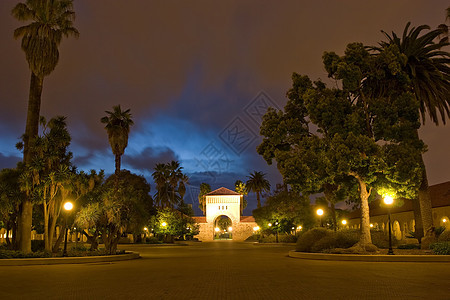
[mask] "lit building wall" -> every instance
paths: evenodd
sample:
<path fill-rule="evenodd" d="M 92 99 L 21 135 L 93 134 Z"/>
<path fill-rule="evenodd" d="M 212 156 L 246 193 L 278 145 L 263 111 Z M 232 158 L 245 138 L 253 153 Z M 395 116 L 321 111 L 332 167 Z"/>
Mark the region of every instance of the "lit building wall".
<path fill-rule="evenodd" d="M 215 219 L 219 216 L 224 215 L 230 218 L 232 222 L 233 226 L 240 222 L 240 207 L 241 195 L 213 195 L 211 196 L 206 196 L 206 221 L 209 223 L 213 223 Z"/>

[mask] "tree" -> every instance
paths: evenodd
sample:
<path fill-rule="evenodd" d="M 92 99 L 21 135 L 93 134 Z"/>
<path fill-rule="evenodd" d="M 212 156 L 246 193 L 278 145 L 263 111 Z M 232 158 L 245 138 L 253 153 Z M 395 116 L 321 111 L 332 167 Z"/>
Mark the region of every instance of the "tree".
<path fill-rule="evenodd" d="M 165 164 L 163 163 L 159 163 L 155 165 L 155 171 L 151 174 L 156 184 L 157 191 L 155 195 L 155 199 L 158 206 L 165 207 L 173 207 L 180 204 L 185 193 L 185 183 L 187 183 L 189 178 L 182 173 L 182 167 L 180 167 L 180 163 L 177 161 L 173 161 Z"/>
<path fill-rule="evenodd" d="M 180 196 L 181 200 L 181 203 L 184 203 L 184 197 L 186 193 L 186 185 L 189 184 L 189 178 L 186 174 L 182 174 L 180 177 L 179 183 L 178 186 L 178 192 Z"/>
<path fill-rule="evenodd" d="M 131 118 L 130 109 L 122 111 L 120 105 L 116 105 L 118 106 L 113 106 L 113 111 L 105 111 L 108 115 L 100 119 L 104 125 L 108 135 L 108 139 L 113 153 L 115 157 L 115 165 L 116 185 L 119 179 L 121 164 L 121 157 L 124 153 L 125 149 L 128 144 L 128 139 L 130 128 L 134 123 Z"/>
<path fill-rule="evenodd" d="M 204 215 L 206 212 L 206 194 L 210 193 L 212 190 L 210 185 L 206 183 L 201 183 L 200 187 L 200 191 L 198 197 L 199 203 L 199 207 L 202 211 Z"/>
<path fill-rule="evenodd" d="M 269 181 L 265 178 L 265 173 L 254 171 L 254 172 L 249 175 L 251 176 L 246 176 L 249 178 L 246 183 L 247 190 L 250 192 L 255 192 L 257 196 L 257 208 L 261 208 L 261 204 L 260 197 L 261 193 L 270 191 L 270 185 Z"/>
<path fill-rule="evenodd" d="M 16 169 L 4 169 L 0 171 L 0 220 L 6 230 L 6 243 L 9 248 L 15 248 L 16 244 L 17 223 L 19 214 L 19 208 L 20 204 L 26 196 L 20 189 L 19 180 L 22 171 L 18 168 Z M 9 236 L 11 232 L 12 238 L 10 241 Z"/>
<path fill-rule="evenodd" d="M 314 218 L 311 207 L 309 198 L 302 196 L 293 190 L 287 191 L 283 188 L 279 190 L 276 190 L 274 194 L 268 197 L 264 205 L 260 208 L 255 209 L 252 213 L 257 223 L 262 230 L 272 231 L 275 223 L 279 223 L 275 227 L 276 230 L 282 232 L 291 232 L 293 226 L 301 226 L 305 229 L 312 228 L 314 224 Z M 268 226 L 269 222 L 272 226 Z"/>
<path fill-rule="evenodd" d="M 79 37 L 79 32 L 73 25 L 73 21 L 75 17 L 72 0 L 54 0 L 50 1 L 28 0 L 24 3 L 19 3 L 13 8 L 12 15 L 20 21 L 32 21 L 29 24 L 18 28 L 14 31 L 14 38 L 18 38 L 22 37 L 21 47 L 25 54 L 31 73 L 26 125 L 25 132 L 23 136 L 24 145 L 23 158 L 24 164 L 30 164 L 32 159 L 33 151 L 31 146 L 36 136 L 38 135 L 40 112 L 41 97 L 44 77 L 49 75 L 55 68 L 59 59 L 59 54 L 58 47 L 62 40 L 63 36 L 67 37 L 72 36 Z M 26 252 L 31 252 L 32 203 L 30 199 L 25 199 L 22 203 L 19 224 L 18 239 L 19 237 L 19 250 Z"/>
<path fill-rule="evenodd" d="M 248 191 L 245 183 L 240 180 L 237 180 L 235 183 L 235 191 L 240 194 L 242 195 L 241 208 L 240 206 L 241 214 L 242 214 L 244 209 L 247 207 L 247 201 L 244 197 L 248 195 Z"/>
<path fill-rule="evenodd" d="M 41 204 L 43 209 L 44 225 L 44 233 L 45 249 L 48 251 L 54 251 L 53 246 L 53 239 L 58 219 L 61 212 L 62 204 L 67 197 L 70 191 L 71 163 L 72 153 L 68 151 L 71 139 L 64 117 L 60 117 L 53 118 L 47 123 L 44 118 L 41 118 L 41 123 L 43 127 L 42 135 L 35 138 L 32 145 L 33 151 L 32 162 L 26 166 L 19 180 L 21 186 L 21 190 L 25 192 L 28 198 L 32 199 L 34 203 Z M 22 144 L 18 143 L 18 147 L 22 150 Z"/>
<path fill-rule="evenodd" d="M 369 197 L 374 196 L 373 191 L 385 192 L 395 186 L 397 193 L 411 197 L 413 188 L 417 186 L 420 170 L 417 159 L 423 149 L 423 143 L 409 133 L 418 124 L 418 115 L 415 111 L 416 104 L 406 89 L 404 83 L 407 77 L 400 67 L 402 60 L 398 50 L 394 46 L 382 55 L 372 57 L 361 43 L 348 44 L 344 57 L 331 52 L 323 54 L 324 65 L 330 77 L 336 80 L 336 85 L 343 87 L 330 89 L 321 81 L 312 82 L 307 76 L 293 75 L 293 87 L 288 93 L 289 100 L 284 111 L 278 112 L 272 109 L 264 116 L 261 132 L 265 137 L 257 151 L 270 163 L 274 158 L 285 181 L 299 191 L 309 193 L 329 190 L 336 196 L 341 184 L 349 179 L 357 184 L 361 211 L 361 237 L 358 244 L 364 248 L 371 243 L 369 220 Z M 391 83 L 390 94 L 374 94 L 383 82 Z"/>
<path fill-rule="evenodd" d="M 383 31 L 387 41 L 382 41 L 379 48 L 375 48 L 379 54 L 386 51 L 394 44 L 406 59 L 406 63 L 402 67 L 402 71 L 406 73 L 410 80 L 410 89 L 419 105 L 419 109 L 422 117 L 422 123 L 424 123 L 427 115 L 437 126 L 439 123 L 439 116 L 445 125 L 446 118 L 450 117 L 450 69 L 449 65 L 450 61 L 450 54 L 442 49 L 450 44 L 448 42 L 448 37 L 436 41 L 442 33 L 442 29 L 434 29 L 422 35 L 423 30 L 430 30 L 429 26 L 425 25 L 410 28 L 410 23 L 406 24 L 402 37 L 397 36 L 393 31 L 391 35 Z M 415 205 L 416 233 L 419 237 L 426 235 L 431 239 L 433 225 L 431 201 L 428 189 L 428 183 L 425 165 L 421 156 L 422 175 L 422 179 L 420 187 L 418 191 L 418 199 L 414 202 L 420 205 Z M 447 18 L 450 10 L 447 8 Z M 415 134 L 418 136 L 418 129 Z"/>

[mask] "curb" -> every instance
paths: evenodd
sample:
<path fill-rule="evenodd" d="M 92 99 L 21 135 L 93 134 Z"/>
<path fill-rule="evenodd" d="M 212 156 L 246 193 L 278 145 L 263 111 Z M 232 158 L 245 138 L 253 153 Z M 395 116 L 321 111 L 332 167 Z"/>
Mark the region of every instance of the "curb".
<path fill-rule="evenodd" d="M 296 243 L 265 243 L 253 242 L 253 245 L 256 246 L 294 246 L 294 248 Z"/>
<path fill-rule="evenodd" d="M 7 259 L 0 259 L 0 266 L 17 266 L 40 265 L 44 265 L 67 264 L 79 264 L 90 263 L 107 262 L 120 261 L 136 259 L 140 258 L 139 253 L 135 252 L 126 252 L 126 254 L 116 255 L 97 256 L 77 257 L 70 257 L 66 258 L 61 257 L 51 258 L 41 258 Z"/>
<path fill-rule="evenodd" d="M 289 257 L 293 258 L 313 260 L 341 261 L 351 261 L 374 262 L 450 262 L 450 256 L 442 255 L 368 255 L 346 254 L 335 254 L 313 253 L 298 252 L 292 249 L 289 253 Z"/>

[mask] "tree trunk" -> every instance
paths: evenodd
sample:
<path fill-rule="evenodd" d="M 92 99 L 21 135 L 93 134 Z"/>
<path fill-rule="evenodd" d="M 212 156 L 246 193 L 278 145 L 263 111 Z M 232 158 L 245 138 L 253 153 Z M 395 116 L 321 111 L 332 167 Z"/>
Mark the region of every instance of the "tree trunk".
<path fill-rule="evenodd" d="M 116 191 L 117 191 L 119 183 L 119 179 L 121 164 L 121 156 L 117 154 L 115 156 L 115 175 L 114 182 Z"/>
<path fill-rule="evenodd" d="M 59 249 L 59 247 L 64 237 L 65 233 L 65 231 L 66 227 L 64 226 L 60 232 L 60 233 L 55 243 L 52 248 L 52 253 L 57 253 Z"/>
<path fill-rule="evenodd" d="M 360 239 L 358 243 L 361 247 L 365 248 L 365 246 L 372 243 L 370 232 L 370 217 L 368 199 L 370 195 L 370 191 L 367 191 L 367 186 L 363 180 L 356 174 L 349 174 L 355 177 L 358 181 L 359 185 L 361 202 L 361 232 Z"/>
<path fill-rule="evenodd" d="M 23 162 L 28 165 L 31 161 L 32 155 L 31 145 L 38 134 L 39 126 L 40 111 L 41 97 L 43 85 L 43 77 L 37 77 L 32 71 L 31 74 L 29 96 L 25 133 L 23 138 L 24 142 L 24 148 L 23 152 L 24 156 Z M 27 199 L 22 202 L 18 227 L 18 235 L 20 238 L 18 241 L 19 250 L 26 253 L 31 252 L 31 238 L 32 216 L 32 210 L 33 206 L 31 199 Z"/>
<path fill-rule="evenodd" d="M 44 238 L 45 250 L 48 251 L 52 251 L 52 245 L 50 244 L 49 233 L 49 225 L 48 227 L 49 221 L 49 216 L 47 203 L 45 200 L 43 204 L 44 212 Z"/>
<path fill-rule="evenodd" d="M 418 195 L 418 199 L 420 210 L 417 214 L 415 211 L 415 215 L 420 213 L 423 229 L 423 236 L 429 240 L 425 245 L 425 249 L 427 246 L 428 242 L 432 242 L 434 238 L 433 226 L 432 209 L 431 199 L 428 188 L 428 183 L 426 170 L 425 165 L 423 160 L 423 156 L 420 157 L 420 162 L 422 169 L 422 179 L 421 184 L 419 188 Z M 418 130 L 416 130 L 416 136 L 418 140 L 420 140 Z M 424 243 L 422 243 L 422 248 L 424 245 Z"/>
<path fill-rule="evenodd" d="M 428 249 L 430 244 L 435 241 L 435 236 L 433 224 L 432 211 L 431 198 L 429 194 L 428 186 L 428 182 L 426 172 L 424 164 L 423 166 L 422 181 L 419 190 L 419 201 L 421 217 L 423 226 L 424 236 L 421 240 L 421 247 L 424 249 Z"/>
<path fill-rule="evenodd" d="M 420 208 L 419 199 L 417 198 L 411 200 L 414 216 L 415 223 L 414 226 L 414 235 L 417 240 L 418 238 L 418 240 L 420 244 L 421 240 L 424 236 L 424 232 L 423 228 L 421 212 Z"/>
<path fill-rule="evenodd" d="M 257 208 L 261 208 L 261 205 L 260 196 L 259 192 L 256 192 L 257 198 Z"/>

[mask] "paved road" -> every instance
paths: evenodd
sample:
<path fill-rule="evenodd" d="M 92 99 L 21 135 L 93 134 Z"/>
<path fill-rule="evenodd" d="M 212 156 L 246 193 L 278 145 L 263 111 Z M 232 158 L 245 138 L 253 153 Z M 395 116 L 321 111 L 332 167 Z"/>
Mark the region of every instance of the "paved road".
<path fill-rule="evenodd" d="M 450 263 L 390 263 L 311 261 L 289 258 L 287 255 L 292 246 L 257 246 L 251 244 L 226 241 L 198 243 L 188 246 L 167 246 L 129 245 L 120 247 L 141 253 L 142 259 L 118 262 L 76 265 L 20 266 L 0 266 L 0 299 L 346 299 L 450 299 Z"/>

